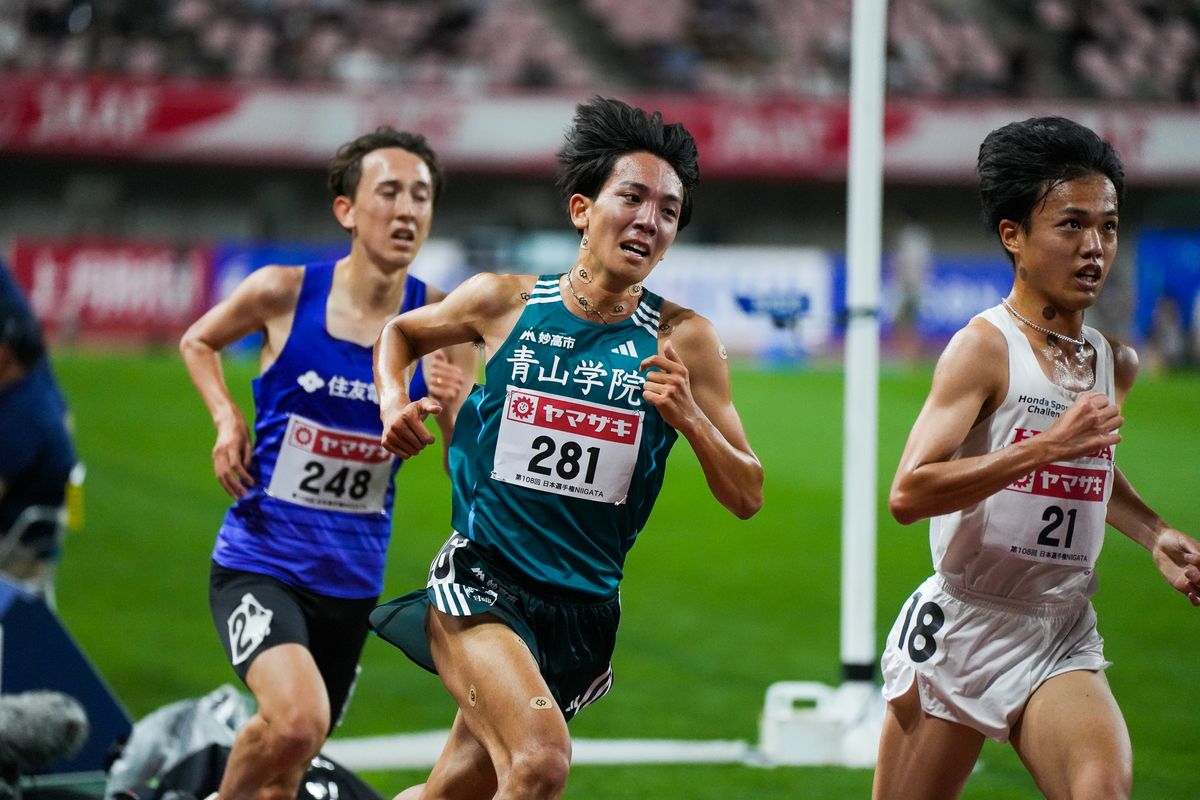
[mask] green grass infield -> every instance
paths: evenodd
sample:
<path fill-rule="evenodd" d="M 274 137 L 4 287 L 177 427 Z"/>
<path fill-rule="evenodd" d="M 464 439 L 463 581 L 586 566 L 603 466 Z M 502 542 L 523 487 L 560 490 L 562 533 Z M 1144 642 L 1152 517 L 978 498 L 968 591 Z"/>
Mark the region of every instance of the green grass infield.
<path fill-rule="evenodd" d="M 734 400 L 766 472 L 766 506 L 754 519 L 741 523 L 712 500 L 691 450 L 682 439 L 671 457 L 665 490 L 628 560 L 613 691 L 571 723 L 574 736 L 589 738 L 738 739 L 756 743 L 766 687 L 777 680 L 838 681 L 842 373 L 832 368 L 766 371 L 739 365 L 734 372 Z M 56 352 L 55 367 L 73 408 L 80 454 L 88 466 L 85 528 L 69 535 L 58 576 L 59 609 L 68 628 L 135 719 L 173 701 L 198 696 L 236 678 L 224 658 L 206 605 L 209 555 L 227 500 L 211 473 L 212 425 L 175 353 Z M 1112 529 L 1099 566 L 1098 622 L 1113 666 L 1107 674 L 1128 721 L 1135 752 L 1135 797 L 1192 797 L 1195 786 L 1195 742 L 1200 727 L 1191 705 L 1200 614 L 1160 579 L 1145 552 Z M 1143 375 L 1128 401 L 1117 462 L 1145 499 L 1171 523 L 1200 537 L 1200 415 L 1196 411 L 1200 375 Z M 856 798 L 869 796 L 870 770 L 727 765 L 579 766 L 573 770 L 566 798 Z M 878 488 L 877 640 L 881 643 L 904 599 L 931 570 L 926 524 L 900 527 L 886 513 L 886 491 L 905 439 L 928 388 L 931 371 L 886 369 L 881 377 Z M 446 728 L 455 710 L 438 681 L 374 638 L 366 645 L 361 679 L 339 738 Z M 428 452 L 401 468 L 385 596 L 423 586 L 428 563 L 449 532 L 449 490 L 439 457 Z M 1010 748 L 989 743 L 963 797 L 994 800 L 1038 795 Z M 364 775 L 386 798 L 424 776 L 418 772 L 374 772 Z M 226 363 L 227 378 L 239 402 L 248 409 L 253 363 Z"/>

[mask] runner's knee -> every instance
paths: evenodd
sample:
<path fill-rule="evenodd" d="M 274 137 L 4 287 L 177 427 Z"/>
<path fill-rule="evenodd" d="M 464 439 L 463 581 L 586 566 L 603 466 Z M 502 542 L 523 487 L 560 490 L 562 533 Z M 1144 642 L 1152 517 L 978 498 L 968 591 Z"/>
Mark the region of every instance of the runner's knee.
<path fill-rule="evenodd" d="M 1131 764 L 1119 759 L 1108 761 L 1093 760 L 1079 767 L 1072 776 L 1070 794 L 1071 800 L 1128 800 L 1131 794 L 1132 780 Z"/>
<path fill-rule="evenodd" d="M 513 754 L 508 783 L 514 788 L 520 787 L 515 796 L 538 798 L 554 798 L 559 796 L 565 787 L 570 766 L 570 756 L 568 751 L 556 745 L 541 744 L 525 748 Z"/>
<path fill-rule="evenodd" d="M 293 708 L 273 719 L 269 720 L 269 734 L 274 741 L 274 748 L 284 760 L 294 763 L 308 760 L 318 753 L 325 740 L 330 725 L 328 711 L 299 708 Z"/>

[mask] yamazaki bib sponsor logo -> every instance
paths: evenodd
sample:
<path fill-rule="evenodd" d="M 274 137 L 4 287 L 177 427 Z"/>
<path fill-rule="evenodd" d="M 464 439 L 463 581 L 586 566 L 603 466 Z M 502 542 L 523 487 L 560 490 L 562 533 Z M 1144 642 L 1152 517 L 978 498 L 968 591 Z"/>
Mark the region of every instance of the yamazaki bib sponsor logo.
<path fill-rule="evenodd" d="M 1022 395 L 1020 399 L 1022 403 L 1028 402 L 1031 413 L 1034 408 L 1047 407 L 1053 409 L 1055 417 L 1067 406 L 1053 401 L 1048 401 L 1044 398 L 1036 398 L 1032 399 Z M 1034 429 L 1015 428 L 1012 443 L 1020 442 L 1040 434 L 1042 431 Z M 1084 458 L 1101 459 L 1112 462 L 1114 458 L 1112 446 L 1106 446 L 1096 451 L 1085 455 Z"/>
<path fill-rule="evenodd" d="M 312 423 L 298 423 L 289 432 L 289 444 L 310 453 L 340 458 L 350 461 L 369 463 L 391 462 L 392 455 L 382 446 L 377 438 L 367 437 L 321 427 Z"/>
<path fill-rule="evenodd" d="M 512 420 L 553 430 L 616 442 L 627 443 L 637 442 L 639 435 L 639 427 L 642 415 L 608 407 L 535 392 L 514 391 L 510 394 L 505 416 Z"/>
<path fill-rule="evenodd" d="M 1103 501 L 1105 494 L 1105 489 L 1109 472 L 1105 470 L 1080 468 L 1053 464 L 1038 469 L 1007 487 L 1008 490 L 1061 499 Z"/>
<path fill-rule="evenodd" d="M 1068 500 L 1104 501 L 1111 468 L 1093 468 L 1055 464 L 1050 464 L 1037 469 L 1006 487 L 1010 491 Z M 1044 408 L 1052 409 L 1056 415 L 1066 408 L 1063 404 L 1045 399 L 1021 396 L 1021 403 L 1028 403 L 1030 410 Z M 1112 462 L 1114 457 L 1112 447 L 1105 447 L 1083 457 L 1090 460 Z M 1015 428 L 1012 442 L 1017 443 L 1038 435 L 1042 432 L 1035 429 Z"/>

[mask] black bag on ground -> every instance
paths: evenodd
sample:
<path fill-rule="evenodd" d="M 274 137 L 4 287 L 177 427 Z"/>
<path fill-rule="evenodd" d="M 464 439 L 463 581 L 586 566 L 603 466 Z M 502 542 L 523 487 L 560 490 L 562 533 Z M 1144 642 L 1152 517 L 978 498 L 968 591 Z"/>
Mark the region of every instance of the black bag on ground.
<path fill-rule="evenodd" d="M 105 795 L 108 800 L 202 800 L 218 789 L 237 730 L 252 716 L 254 707 L 251 698 L 227 684 L 201 698 L 182 701 L 160 708 L 135 724 L 129 740 L 109 769 Z M 309 765 L 297 793 L 297 800 L 383 800 L 377 793 L 348 769 L 319 754 Z"/>
<path fill-rule="evenodd" d="M 221 744 L 212 744 L 187 756 L 159 778 L 154 788 L 146 787 L 146 791 L 133 793 L 137 800 L 182 800 L 189 797 L 202 799 L 217 790 L 231 749 Z M 352 772 L 322 755 L 318 755 L 309 765 L 297 793 L 297 800 L 383 800 L 376 792 Z"/>
<path fill-rule="evenodd" d="M 252 699 L 228 683 L 202 697 L 183 700 L 160 707 L 135 723 L 129 737 L 108 769 L 105 790 L 105 797 L 149 798 L 154 795 L 161 778 L 187 757 L 211 744 L 220 744 L 230 748 L 234 742 L 237 731 L 254 713 L 254 704 Z M 197 796 L 204 799 L 207 792 Z"/>

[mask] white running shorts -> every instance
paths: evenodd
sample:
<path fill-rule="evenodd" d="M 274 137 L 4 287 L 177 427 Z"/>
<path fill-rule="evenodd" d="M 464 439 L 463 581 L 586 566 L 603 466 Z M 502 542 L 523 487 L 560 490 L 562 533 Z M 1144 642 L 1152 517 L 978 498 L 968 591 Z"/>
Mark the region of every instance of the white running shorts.
<path fill-rule="evenodd" d="M 908 599 L 888 636 L 882 660 L 883 694 L 888 701 L 904 695 L 916 680 L 922 708 L 931 715 L 967 726 L 1003 743 L 1035 690 L 1050 677 L 1074 670 L 1100 671 L 1111 665 L 1103 656 L 1103 641 L 1097 631 L 1095 611 L 1088 599 L 1049 605 L 1024 603 L 976 595 L 952 586 L 936 574 L 925 581 Z"/>

